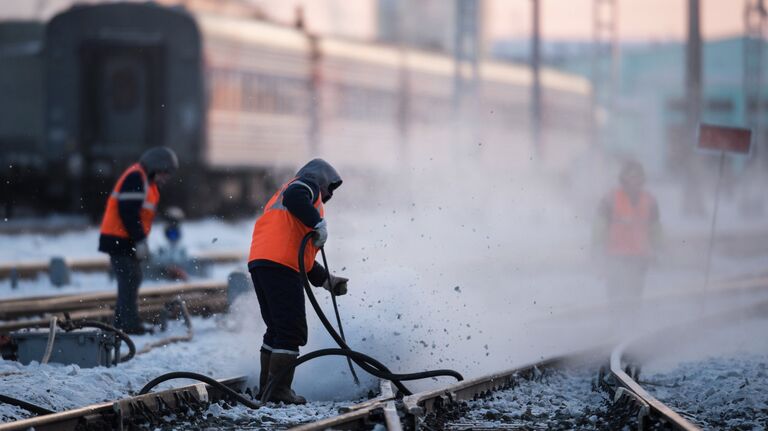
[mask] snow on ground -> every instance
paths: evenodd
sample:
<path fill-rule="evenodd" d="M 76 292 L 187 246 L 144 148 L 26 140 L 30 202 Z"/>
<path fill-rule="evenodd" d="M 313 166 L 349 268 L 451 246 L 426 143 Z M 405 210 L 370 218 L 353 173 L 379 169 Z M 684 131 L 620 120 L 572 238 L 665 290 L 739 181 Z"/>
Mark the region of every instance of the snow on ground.
<path fill-rule="evenodd" d="M 0 240 L 4 246 L 0 248 L 0 262 L 17 262 L 40 261 L 46 262 L 53 257 L 65 257 L 70 259 L 87 258 L 100 258 L 107 259 L 107 255 L 97 252 L 99 230 L 94 227 L 82 231 L 51 235 L 32 234 L 12 235 L 0 235 Z M 182 244 L 188 251 L 188 255 L 193 256 L 200 252 L 242 250 L 245 261 L 250 240 L 252 222 L 227 223 L 211 219 L 184 224 Z M 84 273 L 72 272 L 70 285 L 58 288 L 51 284 L 46 273 L 31 279 L 20 279 L 15 287 L 9 279 L 0 280 L 0 299 L 9 298 L 82 293 L 105 290 L 114 288 L 116 282 L 105 273 Z M 227 275 L 233 271 L 244 271 L 245 265 L 244 261 L 240 263 L 212 265 L 210 278 L 221 280 L 226 280 Z M 156 250 L 165 244 L 161 227 L 151 234 L 149 240 L 151 249 Z M 146 281 L 142 286 L 146 287 L 169 284 L 169 281 Z"/>
<path fill-rule="evenodd" d="M 437 368 L 453 368 L 470 378 L 593 344 L 609 343 L 629 331 L 646 331 L 677 321 L 694 319 L 702 313 L 697 304 L 673 303 L 661 309 L 652 301 L 606 312 L 605 288 L 592 263 L 589 242 L 592 211 L 574 211 L 570 201 L 548 189 L 508 180 L 490 183 L 485 189 L 462 183 L 459 177 L 426 183 L 416 190 L 395 185 L 368 195 L 373 196 L 363 206 L 345 196 L 348 183 L 326 207 L 330 236 L 326 247 L 331 270 L 351 279 L 349 294 L 338 299 L 349 345 L 358 350 L 376 357 L 396 372 L 411 372 Z M 218 378 L 258 372 L 258 351 L 263 330 L 254 294 L 241 299 L 231 325 L 241 329 L 231 333 L 211 320 L 195 319 L 195 341 L 162 348 L 115 368 L 82 369 L 58 364 L 22 366 L 9 360 L 0 362 L 4 391 L 58 410 L 126 396 L 159 374 L 179 370 L 198 371 Z M 321 358 L 297 369 L 295 389 L 322 411 L 334 401 L 357 399 L 376 384 L 375 379 L 362 375 L 364 386 L 354 387 L 343 358 Z M 94 228 L 81 232 L 52 235 L 1 235 L 0 261 L 44 260 L 61 255 L 71 258 L 97 256 L 98 230 Z M 211 219 L 184 224 L 183 233 L 190 255 L 200 251 L 248 251 L 254 219 L 231 223 Z M 645 300 L 679 289 L 702 284 L 702 262 L 680 266 L 662 258 L 649 272 Z M 0 280 L 0 298 L 114 289 L 114 282 L 101 274 L 74 274 L 74 285 L 58 289 L 50 286 L 46 277 L 21 282 L 15 291 L 8 281 Z M 768 257 L 735 258 L 715 252 L 712 279 L 766 270 Z M 302 352 L 335 346 L 308 305 L 309 343 Z M 667 234 L 675 237 L 679 219 L 668 202 L 661 201 L 663 219 L 669 220 Z M 232 269 L 246 271 L 244 263 L 214 268 L 213 278 L 223 281 Z M 710 304 L 714 312 L 719 307 L 738 307 L 751 299 L 734 297 Z M 408 384 L 413 391 L 450 383 L 446 378 Z M 315 292 L 328 315 L 332 313 L 327 292 L 317 288 Z M 163 242 L 160 226 L 150 237 L 151 248 L 158 248 Z M 724 230 L 740 228 L 738 220 L 725 217 L 720 225 Z M 694 232 L 706 239 L 708 223 L 696 222 Z M 0 414 L 18 418 L 17 410 L 0 405 Z M 223 410 L 222 415 L 241 413 L 241 409 Z M 138 337 L 141 343 L 158 336 Z M 251 412 L 242 411 L 246 423 Z M 188 382 L 171 382 L 174 387 Z"/>
<path fill-rule="evenodd" d="M 250 332 L 226 330 L 218 319 L 192 318 L 196 341 L 189 343 L 178 343 L 155 349 L 115 367 L 81 368 L 75 365 L 33 363 L 25 365 L 12 361 L 0 361 L 0 375 L 2 379 L 2 393 L 52 410 L 59 411 L 134 395 L 150 380 L 162 374 L 176 370 L 192 371 L 219 378 L 231 377 L 242 374 L 245 369 L 258 370 L 258 351 L 260 344 Z M 267 405 L 257 412 L 240 406 L 227 411 L 213 406 L 207 412 L 214 416 L 222 416 L 230 420 L 239 419 L 246 421 L 267 416 L 278 422 L 298 423 L 334 415 L 341 404 L 331 401 L 313 402 L 307 407 L 285 409 Z M 133 337 L 139 350 L 145 343 L 172 335 L 180 335 L 184 331 L 181 324 L 177 324 L 166 333 Z M 28 413 L 12 406 L 0 404 L 0 418 L 5 422 L 25 417 Z M 162 383 L 156 390 L 195 383 L 189 380 L 181 379 Z"/>
<path fill-rule="evenodd" d="M 0 248 L 0 261 L 46 261 L 52 257 L 63 256 L 70 258 L 82 258 L 103 257 L 107 256 L 98 252 L 99 227 L 92 227 L 87 229 L 51 235 L 47 234 L 28 233 L 16 235 L 1 235 L 4 247 Z M 246 250 L 250 240 L 252 220 L 244 220 L 232 223 L 214 219 L 186 222 L 182 227 L 182 243 L 186 245 L 191 255 L 204 251 L 230 251 L 234 249 Z M 149 237 L 150 248 L 155 249 L 165 244 L 162 222 L 157 222 Z"/>

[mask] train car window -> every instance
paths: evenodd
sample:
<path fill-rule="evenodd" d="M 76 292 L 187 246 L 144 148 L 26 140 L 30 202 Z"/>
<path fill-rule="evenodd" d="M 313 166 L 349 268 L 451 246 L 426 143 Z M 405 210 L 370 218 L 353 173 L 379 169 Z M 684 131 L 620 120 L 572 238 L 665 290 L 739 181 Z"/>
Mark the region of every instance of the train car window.
<path fill-rule="evenodd" d="M 112 108 L 116 111 L 126 111 L 134 109 L 138 101 L 138 81 L 135 70 L 128 67 L 122 67 L 112 72 L 110 79 L 111 83 L 112 95 L 111 100 Z"/>
<path fill-rule="evenodd" d="M 247 112 L 300 115 L 306 113 L 306 105 L 305 100 L 308 96 L 307 81 L 297 78 L 276 76 L 266 74 L 219 69 L 211 70 L 211 105 L 213 109 L 230 110 L 241 110 Z"/>
<path fill-rule="evenodd" d="M 239 74 L 230 70 L 220 69 L 215 69 L 211 71 L 211 105 L 214 109 L 225 110 L 237 110 L 241 109 L 241 80 Z"/>
<path fill-rule="evenodd" d="M 338 99 L 336 114 L 341 118 L 372 119 L 377 119 L 389 117 L 395 115 L 397 104 L 397 95 L 393 92 L 378 89 L 355 86 L 351 86 L 338 83 L 336 87 L 337 101 Z"/>

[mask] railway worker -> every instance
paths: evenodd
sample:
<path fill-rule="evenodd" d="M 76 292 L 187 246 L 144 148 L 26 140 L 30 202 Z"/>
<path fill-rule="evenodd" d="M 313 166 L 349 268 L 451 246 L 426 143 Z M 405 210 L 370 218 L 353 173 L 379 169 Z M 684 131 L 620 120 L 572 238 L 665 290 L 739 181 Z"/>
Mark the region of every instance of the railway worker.
<path fill-rule="evenodd" d="M 642 165 L 636 161 L 627 161 L 622 166 L 619 177 L 620 186 L 604 197 L 599 206 L 594 235 L 594 243 L 600 250 L 604 259 L 604 273 L 609 301 L 612 302 L 641 299 L 648 266 L 654 259 L 661 242 L 661 229 L 659 211 L 655 198 L 644 189 L 645 177 Z"/>
<path fill-rule="evenodd" d="M 260 393 L 269 379 L 290 366 L 299 354 L 299 347 L 306 344 L 308 336 L 305 309 L 305 302 L 302 279 L 299 273 L 298 256 L 301 241 L 306 234 L 314 231 L 315 236 L 308 244 L 303 259 L 308 278 L 314 286 L 325 288 L 335 295 L 347 294 L 347 278 L 332 275 L 327 280 L 325 268 L 314 260 L 319 249 L 325 244 L 328 234 L 323 205 L 333 196 L 333 192 L 342 184 L 342 179 L 334 168 L 323 159 L 313 159 L 298 171 L 293 179 L 284 184 L 269 200 L 262 215 L 256 221 L 253 231 L 248 266 L 260 306 L 261 315 L 266 327 L 260 354 Z M 284 380 L 275 383 L 270 401 L 292 404 L 305 404 L 305 398 L 296 394 L 291 388 L 294 372 L 290 371 Z"/>
<path fill-rule="evenodd" d="M 139 334 L 146 332 L 142 325 L 138 311 L 138 292 L 142 279 L 141 262 L 149 258 L 149 249 L 147 241 L 160 197 L 158 186 L 164 184 L 178 168 L 178 160 L 174 151 L 166 147 L 155 147 L 144 152 L 139 161 L 126 169 L 117 181 L 107 201 L 100 232 L 99 251 L 109 254 L 112 270 L 118 282 L 118 292 L 115 310 L 115 326 L 128 333 Z"/>

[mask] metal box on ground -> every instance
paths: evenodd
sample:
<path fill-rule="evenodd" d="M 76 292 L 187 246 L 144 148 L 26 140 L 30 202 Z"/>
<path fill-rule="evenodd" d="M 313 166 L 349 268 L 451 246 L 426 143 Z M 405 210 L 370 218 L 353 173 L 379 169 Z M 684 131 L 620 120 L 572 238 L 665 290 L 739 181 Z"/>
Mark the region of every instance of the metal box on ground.
<path fill-rule="evenodd" d="M 58 331 L 55 336 L 52 352 L 49 363 L 76 364 L 82 368 L 101 366 L 109 367 L 116 362 L 119 346 L 114 334 L 97 330 L 85 330 L 81 331 L 64 332 Z M 17 347 L 16 355 L 18 361 L 24 364 L 28 364 L 32 361 L 41 361 L 44 355 L 49 336 L 49 332 L 19 332 L 11 334 L 12 341 Z"/>

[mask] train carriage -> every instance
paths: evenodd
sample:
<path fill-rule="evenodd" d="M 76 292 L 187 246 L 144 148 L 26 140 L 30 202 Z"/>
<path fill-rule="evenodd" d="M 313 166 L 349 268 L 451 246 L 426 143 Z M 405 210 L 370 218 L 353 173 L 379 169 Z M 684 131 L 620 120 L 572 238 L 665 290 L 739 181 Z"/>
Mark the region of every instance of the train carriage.
<path fill-rule="evenodd" d="M 49 195 L 64 193 L 70 202 L 70 209 L 87 211 L 95 215 L 99 213 L 116 177 L 147 148 L 158 145 L 172 146 L 180 156 L 183 175 L 192 179 L 201 170 L 199 162 L 204 146 L 205 109 L 200 49 L 200 33 L 193 17 L 183 10 L 150 4 L 117 3 L 113 4 L 78 5 L 53 17 L 46 27 L 44 65 L 46 96 L 44 108 L 45 153 L 49 167 L 50 183 L 60 185 L 49 189 Z M 186 184 L 171 184 L 169 195 L 181 196 Z"/>
<path fill-rule="evenodd" d="M 43 108 L 42 144 L 49 187 L 37 196 L 50 202 L 69 202 L 68 209 L 86 210 L 97 216 L 118 172 L 151 145 L 168 145 L 178 152 L 183 170 L 163 201 L 181 205 L 192 214 L 225 213 L 234 210 L 251 212 L 263 202 L 272 187 L 310 157 L 326 157 L 347 173 L 381 177 L 436 157 L 473 157 L 493 167 L 526 167 L 532 154 L 530 100 L 531 75 L 528 66 L 486 61 L 479 63 L 475 97 L 454 99 L 454 61 L 448 55 L 336 38 L 319 38 L 299 29 L 255 20 L 198 13 L 146 3 L 116 3 L 77 6 L 54 17 L 46 26 L 43 60 L 46 99 Z M 561 170 L 589 144 L 590 87 L 585 79 L 544 69 L 542 73 L 544 169 Z M 466 78 L 472 75 L 468 63 L 459 67 Z"/>
<path fill-rule="evenodd" d="M 198 22 L 205 37 L 204 47 L 205 65 L 210 101 L 208 113 L 208 133 L 205 163 L 212 168 L 293 167 L 297 161 L 309 157 L 310 149 L 308 145 L 312 98 L 310 76 L 310 43 L 302 33 L 272 24 L 252 22 L 227 17 L 199 16 Z"/>

